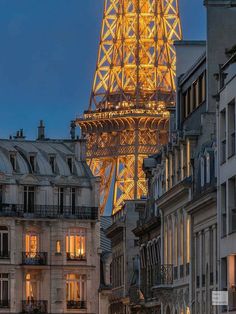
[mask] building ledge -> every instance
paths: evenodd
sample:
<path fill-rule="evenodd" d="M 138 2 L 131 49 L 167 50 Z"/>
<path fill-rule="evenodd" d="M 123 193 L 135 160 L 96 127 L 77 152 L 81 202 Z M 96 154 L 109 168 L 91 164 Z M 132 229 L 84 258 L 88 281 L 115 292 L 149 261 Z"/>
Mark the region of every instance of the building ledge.
<path fill-rule="evenodd" d="M 154 217 L 150 217 L 150 219 L 146 222 L 136 227 L 133 231 L 134 235 L 138 237 L 149 231 L 150 231 L 156 228 L 161 225 L 161 217 L 159 216 L 152 216 Z"/>

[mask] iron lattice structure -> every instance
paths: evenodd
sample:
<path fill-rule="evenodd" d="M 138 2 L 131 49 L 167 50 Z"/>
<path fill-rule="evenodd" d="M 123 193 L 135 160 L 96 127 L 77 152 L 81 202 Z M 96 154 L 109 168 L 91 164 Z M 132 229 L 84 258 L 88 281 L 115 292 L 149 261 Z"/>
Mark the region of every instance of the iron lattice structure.
<path fill-rule="evenodd" d="M 173 105 L 175 86 L 175 77 L 176 57 L 173 42 L 182 38 L 178 4 L 178 0 L 105 0 L 104 12 L 98 56 L 89 110 L 84 112 L 83 117 L 77 119 L 76 123 L 81 127 L 82 133 L 87 139 L 87 157 L 93 173 L 101 177 L 101 213 L 104 210 L 113 184 L 113 213 L 117 212 L 121 207 L 124 200 L 139 198 L 146 194 L 147 190 L 145 177 L 142 168 L 143 159 L 148 155 L 158 152 L 161 145 L 167 142 L 169 112 L 166 106 Z"/>

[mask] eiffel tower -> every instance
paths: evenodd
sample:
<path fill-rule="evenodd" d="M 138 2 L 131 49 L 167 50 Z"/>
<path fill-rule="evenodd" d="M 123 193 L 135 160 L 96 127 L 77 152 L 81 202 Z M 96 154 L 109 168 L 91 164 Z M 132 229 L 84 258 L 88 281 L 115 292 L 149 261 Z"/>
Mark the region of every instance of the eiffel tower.
<path fill-rule="evenodd" d="M 151 154 L 157 153 L 162 145 L 168 141 L 168 129 L 169 113 L 167 106 L 174 106 L 176 56 L 173 44 L 173 40 L 180 40 L 182 36 L 178 4 L 178 0 L 105 0 L 101 34 L 96 69 L 89 107 L 80 118 L 76 119 L 76 124 L 80 126 L 82 134 L 87 140 L 87 160 L 94 174 L 101 177 L 101 200 L 100 211 L 104 212 L 109 196 L 112 192 L 113 204 L 112 212 L 115 213 L 120 210 L 125 200 L 142 198 L 147 192 L 145 176 L 142 167 L 143 159 Z"/>

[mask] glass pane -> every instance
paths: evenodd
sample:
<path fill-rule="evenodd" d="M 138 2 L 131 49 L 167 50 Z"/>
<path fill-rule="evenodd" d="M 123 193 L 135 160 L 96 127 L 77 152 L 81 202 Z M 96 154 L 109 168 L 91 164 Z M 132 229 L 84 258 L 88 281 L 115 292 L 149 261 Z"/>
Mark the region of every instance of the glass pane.
<path fill-rule="evenodd" d="M 69 253 L 69 238 L 67 234 L 66 239 L 66 253 Z"/>
<path fill-rule="evenodd" d="M 28 208 L 27 192 L 27 187 L 24 187 L 24 211 L 27 212 Z"/>
<path fill-rule="evenodd" d="M 74 300 L 79 301 L 80 299 L 80 284 L 81 283 L 77 282 L 75 284 L 75 290 L 76 294 L 75 297 L 76 299 Z"/>
<path fill-rule="evenodd" d="M 69 251 L 72 257 L 73 256 L 75 255 L 75 240 L 74 236 L 70 236 L 69 239 Z"/>
<path fill-rule="evenodd" d="M 34 213 L 34 189 L 30 191 L 29 190 L 28 199 L 28 212 L 32 213 L 33 211 Z"/>
<path fill-rule="evenodd" d="M 76 255 L 77 257 L 81 255 L 81 244 L 80 237 L 78 236 L 75 237 L 76 242 L 75 243 L 75 247 Z"/>
<path fill-rule="evenodd" d="M 8 281 L 6 280 L 1 284 L 3 284 L 2 293 L 2 300 L 7 301 L 8 299 Z"/>
<path fill-rule="evenodd" d="M 8 254 L 8 233 L 3 233 L 2 236 L 3 236 L 3 240 L 2 251 L 4 254 L 4 255 Z"/>

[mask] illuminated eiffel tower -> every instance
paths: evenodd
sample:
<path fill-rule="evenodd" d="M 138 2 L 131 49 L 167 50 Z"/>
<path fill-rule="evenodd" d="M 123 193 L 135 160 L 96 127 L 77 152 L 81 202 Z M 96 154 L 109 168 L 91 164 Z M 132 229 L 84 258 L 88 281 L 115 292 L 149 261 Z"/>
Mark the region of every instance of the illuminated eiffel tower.
<path fill-rule="evenodd" d="M 89 109 L 85 111 L 83 117 L 77 119 L 76 124 L 80 126 L 84 137 L 87 138 L 87 159 L 94 174 L 101 177 L 101 212 L 103 214 L 110 192 L 113 191 L 113 214 L 119 210 L 125 200 L 140 198 L 147 193 L 146 181 L 142 168 L 143 159 L 150 154 L 157 153 L 162 145 L 168 141 L 168 126 L 169 114 L 166 107 L 174 104 L 176 56 L 172 41 L 182 39 L 178 0 L 105 0 L 104 11 L 98 57 Z"/>

